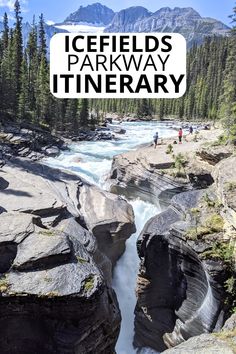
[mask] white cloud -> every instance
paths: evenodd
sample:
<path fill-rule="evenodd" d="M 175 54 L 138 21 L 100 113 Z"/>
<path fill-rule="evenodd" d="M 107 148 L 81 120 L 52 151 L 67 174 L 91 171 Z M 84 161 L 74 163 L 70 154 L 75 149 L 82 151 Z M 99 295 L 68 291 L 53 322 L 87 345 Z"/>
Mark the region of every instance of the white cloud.
<path fill-rule="evenodd" d="M 15 0 L 0 0 L 0 7 L 8 7 L 11 12 L 14 8 L 14 6 Z"/>
<path fill-rule="evenodd" d="M 0 0 L 0 7 L 6 7 L 11 11 L 15 10 L 14 9 L 15 0 Z M 22 12 L 28 11 L 27 10 L 25 6 L 27 6 L 28 2 L 28 0 L 21 0 L 20 5 L 21 3 L 21 8 Z"/>

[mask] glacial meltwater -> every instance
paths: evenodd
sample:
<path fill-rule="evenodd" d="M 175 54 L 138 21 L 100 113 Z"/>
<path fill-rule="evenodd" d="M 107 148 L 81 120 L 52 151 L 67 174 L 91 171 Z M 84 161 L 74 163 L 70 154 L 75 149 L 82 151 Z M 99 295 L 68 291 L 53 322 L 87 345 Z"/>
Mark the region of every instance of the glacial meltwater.
<path fill-rule="evenodd" d="M 112 160 L 113 156 L 136 149 L 138 145 L 152 143 L 153 137 L 156 131 L 158 131 L 160 139 L 177 135 L 171 127 L 171 123 L 151 122 L 125 122 L 118 125 L 127 131 L 125 135 L 116 135 L 117 140 L 107 141 L 85 142 L 75 143 L 70 146 L 70 151 L 65 151 L 57 158 L 49 158 L 47 162 L 50 166 L 62 168 L 72 171 L 88 181 L 99 186 L 104 189 L 107 189 L 106 178 L 111 168 Z M 129 201 L 133 207 L 135 215 L 136 233 L 129 238 L 126 243 L 126 251 L 117 264 L 114 271 L 113 286 L 116 292 L 118 299 L 122 317 L 121 330 L 116 349 L 117 354 L 132 354 L 137 352 L 132 345 L 134 333 L 134 310 L 136 302 L 135 289 L 139 263 L 136 246 L 137 237 L 143 228 L 146 222 L 160 211 L 159 207 L 138 199 Z M 141 353 L 157 353 L 146 348 L 138 352 Z"/>

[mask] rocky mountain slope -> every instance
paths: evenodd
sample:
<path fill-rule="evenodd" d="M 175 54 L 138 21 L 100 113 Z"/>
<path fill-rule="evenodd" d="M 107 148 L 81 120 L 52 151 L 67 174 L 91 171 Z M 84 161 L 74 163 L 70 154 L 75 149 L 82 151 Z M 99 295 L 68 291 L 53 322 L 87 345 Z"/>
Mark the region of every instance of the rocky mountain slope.
<path fill-rule="evenodd" d="M 114 11 L 106 6 L 102 5 L 99 3 L 94 3 L 94 4 L 86 6 L 86 7 L 81 6 L 78 10 L 71 14 L 65 19 L 64 23 L 76 23 L 74 24 L 82 23 L 86 23 L 96 25 L 106 26 L 111 23 L 112 20 L 115 14 Z"/>
<path fill-rule="evenodd" d="M 174 32 L 182 34 L 186 39 L 190 47 L 194 43 L 200 44 L 205 36 L 218 35 L 226 35 L 229 28 L 221 22 L 214 19 L 201 17 L 200 14 L 191 8 L 177 8 L 172 9 L 168 7 L 163 8 L 153 13 L 151 13 L 144 8 L 138 7 L 133 7 L 126 9 L 119 12 L 115 15 L 111 24 L 105 30 L 105 32 Z"/>
<path fill-rule="evenodd" d="M 166 7 L 160 9 L 155 12 L 149 12 L 146 8 L 139 6 L 134 6 L 120 11 L 116 13 L 111 9 L 99 3 L 96 3 L 85 7 L 81 6 L 78 10 L 68 16 L 63 23 L 57 24 L 53 26 L 46 25 L 46 34 L 48 47 L 51 38 L 55 33 L 75 31 L 90 32 L 89 27 L 90 25 L 92 32 L 96 32 L 96 27 L 105 28 L 105 32 L 174 32 L 182 34 L 186 38 L 189 48 L 195 43 L 200 44 L 206 36 L 221 35 L 226 36 L 229 28 L 220 21 L 210 18 L 201 17 L 198 12 L 191 8 L 181 8 L 177 7 L 173 9 Z M 24 41 L 26 43 L 31 26 L 28 22 L 23 24 Z M 87 25 L 86 29 L 82 27 L 80 29 L 79 25 Z M 0 21 L 0 32 L 2 28 L 2 24 Z"/>

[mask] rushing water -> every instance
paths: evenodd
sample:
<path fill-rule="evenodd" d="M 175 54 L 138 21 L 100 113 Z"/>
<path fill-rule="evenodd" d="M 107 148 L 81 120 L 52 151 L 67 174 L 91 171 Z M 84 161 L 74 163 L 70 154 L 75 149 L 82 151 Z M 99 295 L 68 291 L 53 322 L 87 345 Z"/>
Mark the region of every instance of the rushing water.
<path fill-rule="evenodd" d="M 47 163 L 54 167 L 60 167 L 70 170 L 89 181 L 105 189 L 106 185 L 105 178 L 111 169 L 112 159 L 114 155 L 120 154 L 135 149 L 139 144 L 151 143 L 155 132 L 158 131 L 160 138 L 176 135 L 176 132 L 172 130 L 168 124 L 157 122 L 132 122 L 128 123 L 123 123 L 119 126 L 126 130 L 126 135 L 116 136 L 120 139 L 115 141 L 83 142 L 70 145 L 70 151 L 63 152 L 57 159 L 48 158 Z M 117 294 L 122 316 L 122 320 L 120 336 L 116 348 L 117 354 L 131 354 L 136 353 L 132 345 L 134 332 L 134 310 L 136 302 L 135 292 L 136 280 L 139 262 L 136 247 L 136 240 L 143 227 L 148 220 L 159 212 L 159 207 L 140 200 L 130 201 L 134 209 L 137 232 L 128 239 L 126 243 L 126 250 L 124 254 L 118 262 L 114 272 L 113 286 Z M 141 353 L 156 353 L 152 350 L 144 349 Z"/>

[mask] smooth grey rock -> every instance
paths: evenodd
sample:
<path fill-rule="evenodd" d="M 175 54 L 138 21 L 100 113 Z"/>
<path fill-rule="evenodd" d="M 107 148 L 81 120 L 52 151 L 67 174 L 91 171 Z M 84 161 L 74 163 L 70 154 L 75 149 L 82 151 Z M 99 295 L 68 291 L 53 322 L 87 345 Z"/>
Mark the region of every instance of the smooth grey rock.
<path fill-rule="evenodd" d="M 54 146 L 50 147 L 46 147 L 45 149 L 45 152 L 48 157 L 56 157 L 60 155 L 60 151 L 58 147 Z"/>
<path fill-rule="evenodd" d="M 59 233 L 60 232 L 55 230 L 40 229 L 27 237 L 18 247 L 17 255 L 12 266 L 16 269 L 21 271 L 23 270 L 38 269 L 51 267 L 70 260 L 72 256 L 71 248 L 67 238 L 65 234 Z"/>
<path fill-rule="evenodd" d="M 8 165 L 4 167 L 4 171 L 0 171 L 0 177 L 3 177 L 8 182 L 8 186 L 5 190 L 0 190 L 0 194 L 1 206 L 10 212 L 12 211 L 17 212 L 32 213 L 38 215 L 48 215 L 63 211 L 64 205 L 56 195 L 54 191 L 50 188 L 49 183 L 44 179 L 39 176 L 30 173 L 26 170 L 8 164 Z"/>
<path fill-rule="evenodd" d="M 222 330 L 225 331 L 235 331 L 236 329 L 236 313 L 234 313 L 225 323 Z"/>
<path fill-rule="evenodd" d="M 165 351 L 162 353 L 169 354 L 235 354 L 235 343 L 227 340 L 222 339 L 214 334 L 203 334 L 200 336 L 194 337 L 183 343 L 174 348 Z"/>
<path fill-rule="evenodd" d="M 30 214 L 26 214 L 18 213 L 10 212 L 12 213 L 2 213 L 0 216 L 0 244 L 4 242 L 13 243 L 19 244 L 21 242 L 30 234 L 34 232 L 35 228 L 35 224 L 37 221 L 37 217 Z"/>
<path fill-rule="evenodd" d="M 179 194 L 172 199 L 173 203 L 166 210 L 147 222 L 138 240 L 138 253 L 141 260 L 137 288 L 137 305 L 135 311 L 135 334 L 134 343 L 137 348 L 150 347 L 158 351 L 162 351 L 169 347 L 173 347 L 193 336 L 213 331 L 217 323 L 221 321 L 221 311 L 224 305 L 224 285 L 225 279 L 219 281 L 219 276 L 223 269 L 216 269 L 216 273 L 211 273 L 185 238 L 186 229 L 192 227 L 190 217 L 186 223 L 186 215 L 189 209 L 197 206 L 201 197 L 201 191 L 190 191 Z M 181 203 L 181 196 L 183 196 L 183 203 Z"/>
<path fill-rule="evenodd" d="M 131 234 L 135 232 L 134 215 L 132 207 L 123 199 L 113 194 L 101 190 L 94 186 L 85 185 L 80 188 L 78 197 L 79 201 L 79 209 L 84 219 L 87 226 L 97 239 L 99 250 L 107 256 L 111 261 L 114 266 L 116 261 L 123 253 L 125 249 L 125 241 Z"/>
<path fill-rule="evenodd" d="M 100 290 L 103 285 L 102 279 L 95 265 L 87 262 L 82 263 L 80 262 L 66 264 L 40 271 L 14 272 L 9 273 L 7 277 L 8 285 L 8 293 L 21 294 L 30 294 L 40 296 L 50 296 L 50 294 L 57 296 L 69 296 L 76 295 L 80 297 L 90 297 Z"/>
<path fill-rule="evenodd" d="M 149 202 L 157 204 L 162 203 L 168 203 L 175 194 L 184 190 L 191 188 L 189 183 L 186 179 L 186 182 L 179 181 L 172 177 L 161 173 L 161 169 L 165 167 L 166 163 L 158 164 L 158 166 L 151 165 L 149 161 L 146 161 L 146 158 L 132 152 L 129 152 L 124 154 L 115 156 L 113 159 L 112 166 L 109 178 L 111 192 L 124 195 L 130 198 L 140 198 Z M 171 167 L 172 163 L 170 163 L 168 167 Z"/>

